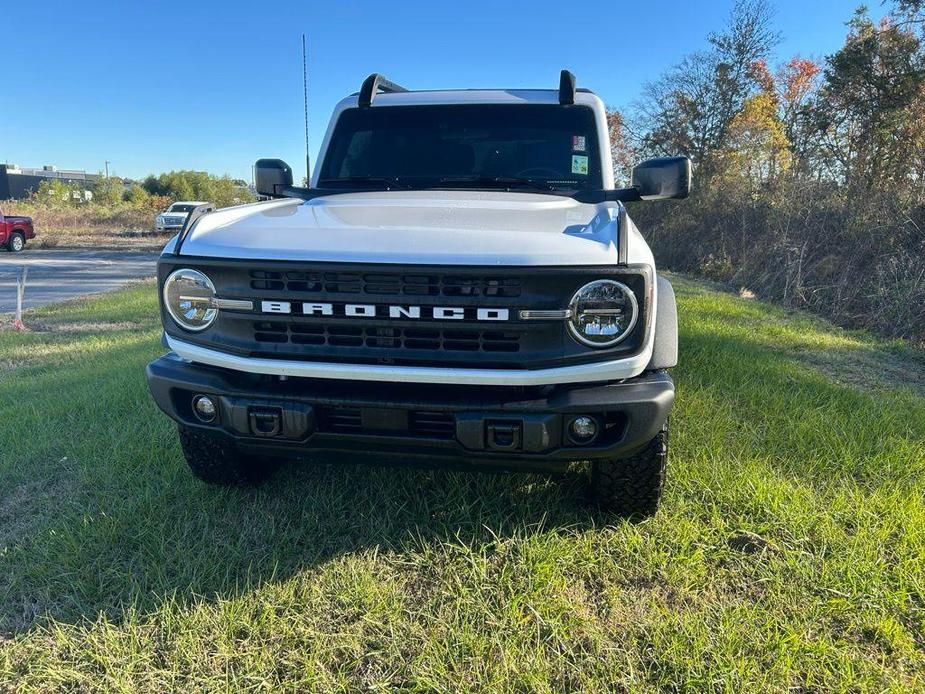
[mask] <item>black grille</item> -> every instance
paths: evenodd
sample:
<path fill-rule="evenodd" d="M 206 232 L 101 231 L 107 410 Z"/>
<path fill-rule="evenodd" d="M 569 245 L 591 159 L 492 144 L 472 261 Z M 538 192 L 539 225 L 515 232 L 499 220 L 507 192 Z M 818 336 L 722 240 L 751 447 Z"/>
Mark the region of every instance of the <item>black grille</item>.
<path fill-rule="evenodd" d="M 521 333 L 512 331 L 471 329 L 473 330 L 456 330 L 421 328 L 410 328 L 368 327 L 311 323 L 256 321 L 253 325 L 255 342 L 266 343 L 348 347 L 367 347 L 377 349 L 406 350 L 434 350 L 503 353 L 519 352 Z"/>
<path fill-rule="evenodd" d="M 213 327 L 198 334 L 184 332 L 164 313 L 165 328 L 172 336 L 191 343 L 245 357 L 331 363 L 465 369 L 536 369 L 605 360 L 638 352 L 647 331 L 648 273 L 640 268 L 476 266 L 467 268 L 457 266 L 337 263 L 175 258 L 162 259 L 157 270 L 161 282 L 177 267 L 192 267 L 208 274 L 221 298 L 253 301 L 253 310 L 223 309 Z M 632 335 L 614 348 L 595 351 L 571 338 L 564 320 L 522 320 L 523 310 L 549 311 L 565 309 L 577 289 L 589 281 L 611 276 L 617 277 L 635 292 L 642 315 Z M 478 310 L 507 310 L 508 320 L 479 319 Z M 347 315 L 347 305 L 374 306 L 373 314 Z M 465 312 L 461 319 L 434 316 L 437 307 Z M 307 303 L 331 304 L 330 313 L 304 309 Z M 285 309 L 264 310 L 263 301 L 289 304 Z M 402 315 L 392 316 L 391 307 L 400 307 Z"/>
<path fill-rule="evenodd" d="M 319 408 L 319 417 L 322 431 L 341 434 L 372 434 L 390 436 L 407 436 L 436 439 L 451 439 L 455 437 L 456 428 L 455 419 L 452 414 L 427 411 L 408 411 L 407 427 L 388 430 L 378 430 L 365 427 L 363 421 L 363 414 L 361 408 L 337 407 Z"/>
<path fill-rule="evenodd" d="M 250 274 L 250 287 L 255 290 L 341 294 L 353 294 L 407 296 L 484 297 L 521 297 L 522 285 L 520 279 L 511 277 L 490 277 L 458 275 L 338 272 L 271 271 L 252 270 Z"/>

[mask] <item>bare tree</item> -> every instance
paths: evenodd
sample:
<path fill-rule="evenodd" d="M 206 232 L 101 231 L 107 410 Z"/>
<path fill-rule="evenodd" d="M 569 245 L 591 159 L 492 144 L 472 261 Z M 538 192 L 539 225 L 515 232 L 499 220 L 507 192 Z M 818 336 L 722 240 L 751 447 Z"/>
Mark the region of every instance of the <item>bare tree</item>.
<path fill-rule="evenodd" d="M 766 59 L 780 37 L 773 29 L 773 11 L 767 0 L 736 0 L 725 30 L 709 35 L 710 50 L 691 54 L 657 80 L 645 85 L 642 99 L 637 103 L 630 130 L 639 149 L 653 155 L 686 154 L 702 167 L 700 175 L 709 174 L 711 154 L 723 146 L 732 118 L 740 111 L 745 100 L 756 88 L 753 69 L 755 63 Z"/>

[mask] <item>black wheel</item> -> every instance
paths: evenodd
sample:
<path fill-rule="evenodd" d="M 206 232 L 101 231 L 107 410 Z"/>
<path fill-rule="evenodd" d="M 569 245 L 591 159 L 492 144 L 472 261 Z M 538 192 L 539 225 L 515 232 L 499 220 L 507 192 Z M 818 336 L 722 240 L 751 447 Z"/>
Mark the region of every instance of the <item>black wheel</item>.
<path fill-rule="evenodd" d="M 9 239 L 7 245 L 10 252 L 19 252 L 23 250 L 25 246 L 25 239 L 24 235 L 18 232 L 14 232 Z"/>
<path fill-rule="evenodd" d="M 602 508 L 622 516 L 651 516 L 657 511 L 663 491 L 668 453 L 668 422 L 662 431 L 634 455 L 622 459 L 592 461 L 590 471 L 590 491 L 594 499 Z"/>
<path fill-rule="evenodd" d="M 220 435 L 215 435 L 180 425 L 178 429 L 180 444 L 187 462 L 194 475 L 207 483 L 224 486 L 250 486 L 259 484 L 272 474 L 279 466 L 279 461 L 241 453 L 230 439 Z"/>

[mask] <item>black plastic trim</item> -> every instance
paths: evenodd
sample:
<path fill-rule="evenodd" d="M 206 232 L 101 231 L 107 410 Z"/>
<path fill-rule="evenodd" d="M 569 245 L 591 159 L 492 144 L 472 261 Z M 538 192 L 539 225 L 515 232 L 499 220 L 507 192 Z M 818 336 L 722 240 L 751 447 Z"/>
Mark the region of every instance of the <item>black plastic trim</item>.
<path fill-rule="evenodd" d="M 145 373 L 155 402 L 168 416 L 184 425 L 227 435 L 246 447 L 297 457 L 318 450 L 361 450 L 377 456 L 393 454 L 426 456 L 439 459 L 460 459 L 477 464 L 498 459 L 519 470 L 524 460 L 540 467 L 575 460 L 618 457 L 633 453 L 653 438 L 664 425 L 674 401 L 674 384 L 666 371 L 656 372 L 614 383 L 564 385 L 540 388 L 480 387 L 392 383 L 388 385 L 292 378 L 284 380 L 189 363 L 170 353 L 149 364 Z M 318 431 L 311 423 L 311 412 L 330 406 L 417 410 L 452 414 L 459 422 L 476 416 L 501 421 L 544 421 L 543 415 L 619 413 L 626 421 L 617 439 L 575 448 L 556 444 L 544 453 L 526 453 L 521 451 L 473 450 L 455 437 L 404 437 Z M 182 403 L 190 401 L 190 394 L 209 394 L 225 402 L 251 401 L 268 408 L 279 406 L 304 414 L 306 435 L 300 440 L 283 437 L 237 436 L 220 415 L 215 425 L 202 425 Z"/>
<path fill-rule="evenodd" d="M 559 103 L 563 105 L 571 105 L 575 103 L 576 82 L 576 78 L 574 74 L 567 70 L 563 69 L 560 73 L 560 78 L 558 94 L 559 96 Z"/>
<path fill-rule="evenodd" d="M 183 243 L 187 237 L 196 221 L 200 218 L 214 209 L 214 206 L 210 203 L 199 205 L 189 212 L 183 225 L 180 230 L 173 252 L 175 255 L 179 255 Z"/>
<path fill-rule="evenodd" d="M 380 91 L 387 93 L 392 93 L 407 92 L 407 89 L 389 80 L 378 73 L 373 73 L 366 78 L 361 87 L 358 98 L 358 104 L 361 108 L 370 107 L 376 95 Z"/>
<path fill-rule="evenodd" d="M 678 321 L 675 295 L 672 285 L 664 276 L 657 276 L 657 304 L 655 333 L 652 358 L 646 370 L 667 369 L 676 366 L 678 362 L 679 347 L 678 340 Z"/>
<path fill-rule="evenodd" d="M 629 224 L 629 217 L 626 209 L 624 205 L 620 204 L 618 216 L 618 239 L 617 241 L 618 265 L 623 266 L 628 266 Z"/>

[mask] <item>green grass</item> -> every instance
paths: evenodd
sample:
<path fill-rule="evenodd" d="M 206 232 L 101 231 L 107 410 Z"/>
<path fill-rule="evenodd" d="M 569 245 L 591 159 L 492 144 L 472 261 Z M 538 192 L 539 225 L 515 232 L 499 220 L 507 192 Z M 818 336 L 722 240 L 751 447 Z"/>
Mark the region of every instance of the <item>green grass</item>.
<path fill-rule="evenodd" d="M 143 285 L 97 299 L 40 310 L 29 317 L 45 331 L 0 336 L 0 691 L 540 691 L 922 691 L 925 685 L 925 365 L 920 352 L 729 295 L 678 278 L 682 347 L 667 493 L 659 515 L 638 524 L 616 521 L 583 508 L 581 480 L 356 466 L 348 457 L 322 464 L 293 464 L 259 490 L 219 490 L 197 483 L 185 469 L 172 426 L 148 398 L 142 367 L 161 352 L 153 286 Z"/>

